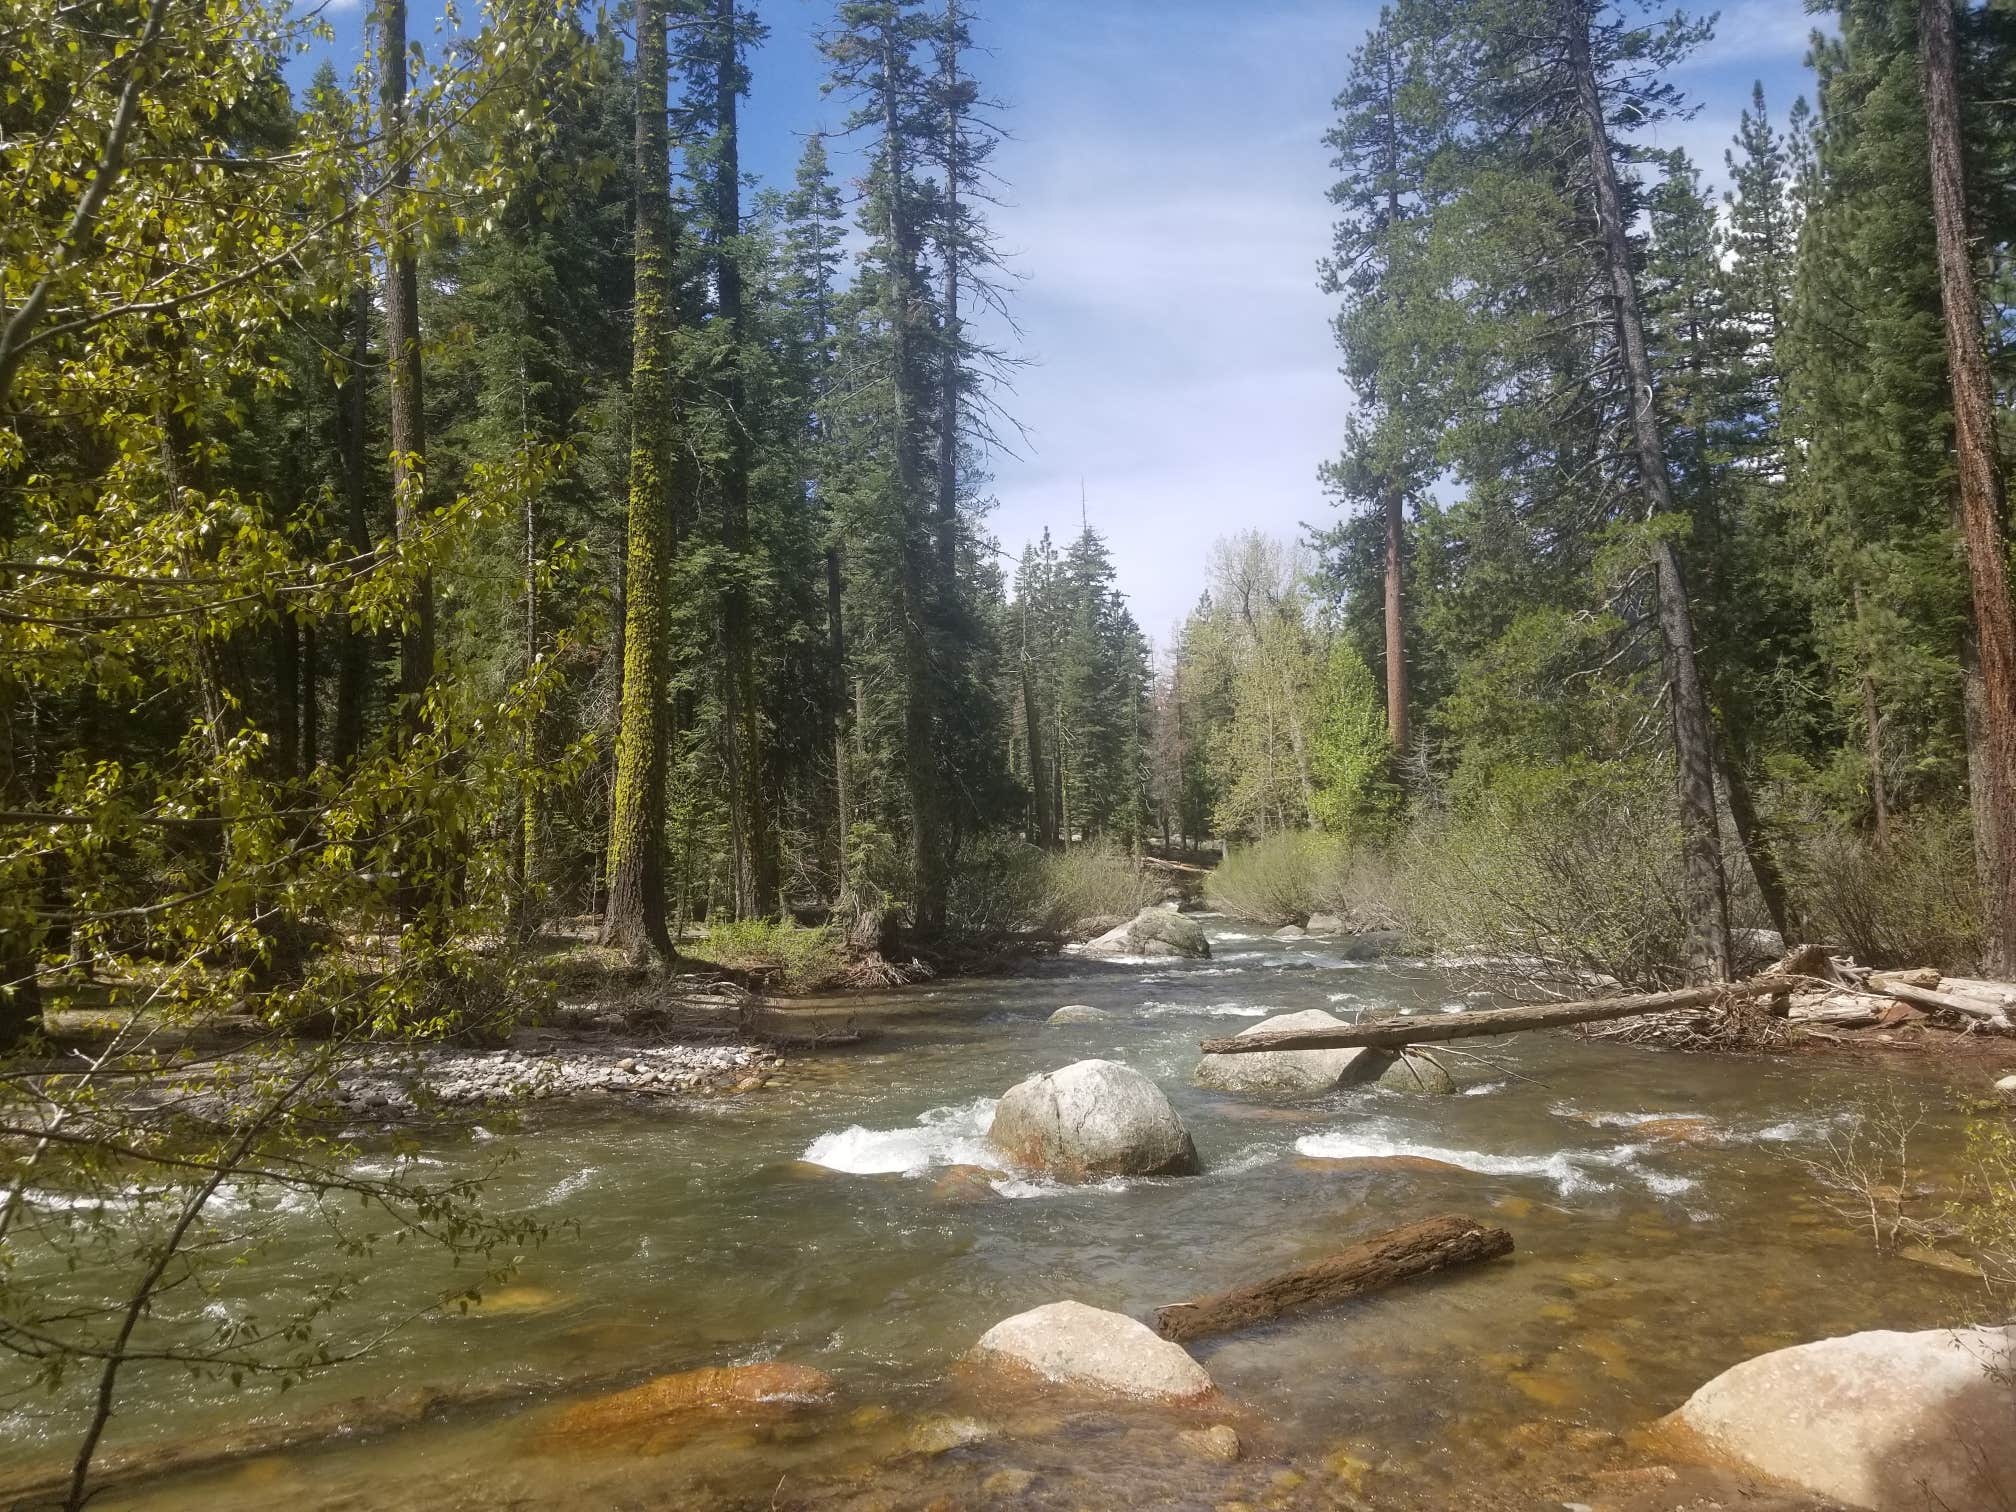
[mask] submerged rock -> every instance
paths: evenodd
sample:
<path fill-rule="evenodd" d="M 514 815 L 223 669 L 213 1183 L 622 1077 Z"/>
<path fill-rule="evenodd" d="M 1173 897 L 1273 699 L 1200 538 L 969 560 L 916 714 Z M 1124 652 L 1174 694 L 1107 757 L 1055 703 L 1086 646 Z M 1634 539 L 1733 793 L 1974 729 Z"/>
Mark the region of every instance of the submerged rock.
<path fill-rule="evenodd" d="M 1195 1174 L 1200 1168 L 1193 1141 L 1159 1087 L 1142 1073 L 1115 1061 L 1092 1059 L 1028 1078 L 1009 1090 L 998 1103 L 987 1139 L 1018 1167 L 1068 1181 L 1092 1181 L 1108 1177 Z"/>
<path fill-rule="evenodd" d="M 1172 1403 L 1198 1402 L 1216 1391 L 1208 1374 L 1183 1348 L 1160 1337 L 1135 1319 L 1068 1300 L 1048 1304 L 1003 1320 L 985 1333 L 967 1356 L 970 1363 L 987 1368 L 1002 1369 L 1068 1389 L 1133 1400 Z"/>
<path fill-rule="evenodd" d="M 1046 1022 L 1053 1025 L 1092 1024 L 1110 1021 L 1114 1016 L 1102 1009 L 1086 1005 L 1066 1005 L 1058 1009 L 1049 1016 Z"/>
<path fill-rule="evenodd" d="M 1221 1463 L 1233 1463 L 1241 1457 L 1242 1445 L 1236 1432 L 1230 1425 L 1216 1424 L 1206 1428 L 1181 1431 L 1176 1436 L 1178 1443 L 1189 1452 L 1201 1458 Z"/>
<path fill-rule="evenodd" d="M 907 1446 L 912 1452 L 931 1457 L 989 1439 L 994 1434 L 988 1426 L 972 1418 L 942 1415 L 927 1418 L 917 1424 L 908 1435 Z"/>
<path fill-rule="evenodd" d="M 1192 1075 L 1199 1086 L 1230 1092 L 1313 1094 L 1377 1079 L 1394 1061 L 1392 1052 L 1356 1048 L 1322 1050 L 1271 1051 L 1230 1055 L 1204 1055 Z M 1276 1031 L 1306 1031 L 1346 1027 L 1343 1021 L 1324 1010 L 1313 1009 L 1271 1017 L 1240 1031 L 1240 1038 Z"/>
<path fill-rule="evenodd" d="M 1764 1476 L 1873 1512 L 1915 1512 L 1926 1507 L 1989 1507 L 2016 1504 L 2016 1395 L 2007 1382 L 2016 1361 L 2016 1327 L 1913 1332 L 1871 1331 L 1781 1349 L 1741 1363 L 1706 1384 L 1666 1420 L 1691 1434 L 1711 1455 L 1734 1460 Z"/>
<path fill-rule="evenodd" d="M 817 1368 L 775 1362 L 727 1367 L 708 1367 L 654 1378 L 636 1387 L 579 1401 L 559 1412 L 546 1435 L 548 1441 L 596 1440 L 650 1433 L 688 1414 L 712 1411 L 777 1411 L 826 1400 L 832 1395 L 832 1379 Z"/>
<path fill-rule="evenodd" d="M 1201 927 L 1174 909 L 1151 907 L 1143 910 L 1131 920 L 1095 938 L 1083 947 L 1083 953 L 1092 956 L 1110 956 L 1134 954 L 1153 956 L 1172 956 L 1203 959 L 1211 955 L 1209 943 Z"/>
<path fill-rule="evenodd" d="M 1453 1094 L 1458 1090 L 1455 1080 L 1441 1062 L 1431 1055 L 1417 1050 L 1404 1050 L 1379 1077 L 1379 1085 L 1390 1090 L 1441 1095 Z"/>

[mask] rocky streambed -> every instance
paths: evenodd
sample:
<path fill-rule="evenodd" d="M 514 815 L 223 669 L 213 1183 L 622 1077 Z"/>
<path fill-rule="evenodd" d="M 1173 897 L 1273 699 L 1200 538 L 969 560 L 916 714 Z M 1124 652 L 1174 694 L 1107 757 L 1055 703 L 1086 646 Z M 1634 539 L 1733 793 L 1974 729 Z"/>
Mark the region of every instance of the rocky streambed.
<path fill-rule="evenodd" d="M 1470 981 L 1420 961 L 1361 961 L 1325 937 L 1283 939 L 1206 916 L 1209 955 L 1068 959 L 1011 980 L 948 982 L 845 1003 L 870 1037 L 781 1067 L 726 1045 L 667 1061 L 632 1036 L 445 1055 L 427 1073 L 478 1098 L 537 1075 L 593 1089 L 556 1097 L 494 1180 L 493 1202 L 550 1220 L 555 1234 L 477 1308 L 439 1309 L 440 1283 L 410 1253 L 371 1272 L 331 1331 L 419 1317 L 367 1362 L 315 1375 L 285 1398 L 135 1371 L 114 1451 L 199 1442 L 257 1417 L 301 1421 L 358 1398 L 428 1404 L 393 1423 L 116 1490 L 107 1504 L 227 1512 L 256 1507 L 834 1506 L 1526 1507 L 1564 1502 L 1634 1511 L 1737 1495 L 1723 1473 L 1646 1435 L 1722 1371 L 1792 1345 L 1870 1330 L 1922 1331 L 1980 1317 L 1979 1282 L 1881 1250 L 1815 1168 L 1853 1131 L 1869 1149 L 1893 1104 L 1914 1117 L 1913 1180 L 1933 1178 L 1962 1159 L 1962 1120 L 1944 1084 L 1914 1069 L 1785 1057 L 1677 1054 L 1535 1034 L 1446 1062 L 1452 1089 L 1373 1080 L 1251 1091 L 1200 1084 L 1198 1041 L 1286 1014 L 1460 1013 L 1491 1004 Z M 1453 1211 L 1512 1230 L 1516 1253 L 1451 1278 L 1189 1347 L 1211 1398 L 1157 1403 L 975 1362 L 995 1325 L 1068 1302 L 1123 1321 L 1291 1267 L 1393 1226 Z M 1012 1089 L 1087 1061 L 1117 1066 L 1154 1090 L 1139 1106 L 1166 1146 L 1165 1104 L 1195 1156 L 1155 1169 L 1054 1167 L 989 1139 Z M 317 1227 L 282 1215 L 238 1286 L 206 1303 L 248 1310 L 333 1259 Z M 8 1411 L 0 1468 L 13 1476 L 61 1454 L 69 1402 L 22 1395 Z M 462 1134 L 405 1133 L 397 1156 L 453 1172 L 474 1156 Z M 1828 1505 L 1749 1484 L 1745 1508 Z M 794 1390 L 694 1373 L 777 1369 Z M 1041 1335 L 1025 1354 L 1069 1372 Z M 627 1426 L 593 1432 L 601 1401 Z"/>

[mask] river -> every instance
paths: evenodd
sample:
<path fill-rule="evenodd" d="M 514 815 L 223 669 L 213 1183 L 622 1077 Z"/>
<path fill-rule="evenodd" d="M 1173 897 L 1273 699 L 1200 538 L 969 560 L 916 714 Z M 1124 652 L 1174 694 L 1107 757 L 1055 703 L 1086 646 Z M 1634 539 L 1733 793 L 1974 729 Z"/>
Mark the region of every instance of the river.
<path fill-rule="evenodd" d="M 1893 1098 L 1926 1112 L 1916 1151 L 1932 1168 L 1958 1159 L 1961 1120 L 1949 1093 L 1911 1065 L 1665 1052 L 1545 1033 L 1487 1045 L 1496 1064 L 1452 1060 L 1462 1092 L 1437 1098 L 1362 1087 L 1295 1104 L 1232 1098 L 1190 1086 L 1196 1041 L 1286 1010 L 1454 1012 L 1491 1005 L 1464 977 L 1416 962 L 1349 964 L 1318 940 L 1279 944 L 1229 920 L 1203 915 L 1216 952 L 1211 962 L 1053 963 L 1011 979 L 949 982 L 844 1004 L 871 1035 L 856 1047 L 794 1058 L 763 1092 L 647 1108 L 545 1109 L 521 1132 L 494 1200 L 543 1212 L 561 1227 L 488 1307 L 423 1315 L 369 1360 L 324 1372 L 285 1397 L 135 1370 L 111 1446 L 201 1442 L 257 1422 L 439 1394 L 412 1424 L 114 1487 L 94 1506 L 166 1509 L 781 1506 L 1386 1506 L 1525 1505 L 1519 1490 L 1638 1457 L 1631 1435 L 1732 1362 L 1832 1332 L 1951 1323 L 1986 1311 L 1975 1282 L 1885 1255 L 1830 1207 L 1806 1164 Z M 953 1367 L 992 1321 L 1065 1296 L 1130 1313 L 1269 1273 L 1385 1227 L 1441 1211 L 1492 1219 L 1515 1233 L 1515 1258 L 1194 1350 L 1228 1398 L 1247 1456 L 1224 1466 L 1182 1451 L 1166 1416 L 999 1399 Z M 1072 1188 L 974 1175 L 993 1098 L 1025 1075 L 1091 1056 L 1127 1062 L 1160 1082 L 1196 1139 L 1205 1175 Z M 838 1383 L 832 1405 L 761 1418 L 702 1420 L 642 1438 L 555 1442 L 555 1381 L 617 1386 L 694 1366 L 773 1360 L 819 1367 Z M 305 1223 L 283 1236 L 216 1305 L 253 1306 L 332 1263 L 323 1237 Z M 61 1402 L 14 1408 L 0 1470 L 51 1462 L 75 1434 L 75 1417 Z M 365 1295 L 379 1316 L 423 1306 L 440 1276 L 390 1251 L 374 1261 Z M 978 1421 L 990 1436 L 938 1456 L 912 1447 L 946 1413 Z M 420 1151 L 445 1169 L 492 1152 L 479 1130 Z M 1108 1023 L 1048 1027 L 1049 1012 L 1069 1002 L 1110 1010 Z"/>

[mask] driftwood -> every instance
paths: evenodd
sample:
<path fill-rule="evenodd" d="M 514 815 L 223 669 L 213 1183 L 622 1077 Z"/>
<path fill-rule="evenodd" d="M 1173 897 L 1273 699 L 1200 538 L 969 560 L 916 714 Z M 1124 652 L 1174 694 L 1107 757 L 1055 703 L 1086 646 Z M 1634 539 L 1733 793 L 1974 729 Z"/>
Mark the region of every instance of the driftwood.
<path fill-rule="evenodd" d="M 1887 996 L 1912 1005 L 1956 1013 L 1975 1020 L 2007 1028 L 2010 1021 L 2004 1010 L 1996 1004 L 1980 999 L 1927 989 L 1891 980 L 1882 983 L 1878 989 Z"/>
<path fill-rule="evenodd" d="M 1510 1232 L 1451 1214 L 1414 1222 L 1369 1239 L 1325 1259 L 1251 1285 L 1155 1309 L 1155 1328 L 1165 1338 L 1180 1342 L 1251 1327 L 1305 1307 L 1329 1305 L 1455 1265 L 1500 1258 L 1514 1248 Z"/>
<path fill-rule="evenodd" d="M 1360 1047 L 1396 1049 L 1419 1044 L 1575 1025 L 1669 1010 L 1713 1006 L 1727 1002 L 1788 994 L 1803 983 L 1769 972 L 1748 981 L 1604 999 L 1443 1015 L 1387 1017 L 1327 1030 L 1277 1031 L 1201 1041 L 1200 1048 L 1205 1054 L 1243 1054 L 1272 1051 Z"/>

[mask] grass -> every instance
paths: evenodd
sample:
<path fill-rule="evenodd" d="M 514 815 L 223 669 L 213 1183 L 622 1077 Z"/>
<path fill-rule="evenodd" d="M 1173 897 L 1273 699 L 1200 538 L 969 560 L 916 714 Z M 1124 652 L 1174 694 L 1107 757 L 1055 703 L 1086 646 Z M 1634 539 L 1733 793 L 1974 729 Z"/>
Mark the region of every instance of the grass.
<path fill-rule="evenodd" d="M 844 984 L 848 978 L 844 943 L 837 932 L 829 928 L 750 920 L 719 923 L 708 928 L 705 935 L 680 942 L 681 953 L 695 960 L 740 971 L 773 974 L 775 987 L 786 992 L 810 992 Z"/>

